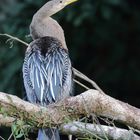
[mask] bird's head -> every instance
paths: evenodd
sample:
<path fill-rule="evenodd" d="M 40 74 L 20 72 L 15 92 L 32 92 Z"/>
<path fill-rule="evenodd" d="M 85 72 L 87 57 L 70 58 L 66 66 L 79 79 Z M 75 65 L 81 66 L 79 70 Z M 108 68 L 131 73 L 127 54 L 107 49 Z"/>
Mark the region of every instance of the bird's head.
<path fill-rule="evenodd" d="M 78 1 L 76 0 L 51 0 L 50 3 L 52 4 L 52 8 L 56 11 L 60 11 L 61 10 L 68 5 L 72 3 Z"/>
<path fill-rule="evenodd" d="M 57 0 L 64 5 L 65 6 L 66 6 L 72 3 L 78 1 L 76 0 Z"/>

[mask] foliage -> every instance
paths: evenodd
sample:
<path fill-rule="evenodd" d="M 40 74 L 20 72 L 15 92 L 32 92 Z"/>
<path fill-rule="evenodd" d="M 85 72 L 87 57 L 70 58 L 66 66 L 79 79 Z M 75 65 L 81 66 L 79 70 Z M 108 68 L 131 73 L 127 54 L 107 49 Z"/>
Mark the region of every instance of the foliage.
<path fill-rule="evenodd" d="M 25 125 L 24 122 L 19 120 L 20 121 L 18 121 L 14 124 L 13 124 L 11 128 L 12 128 L 12 135 L 14 136 L 14 140 L 18 139 L 22 137 L 24 137 L 25 140 L 29 139 L 28 138 L 28 135 L 29 129 L 23 126 Z"/>

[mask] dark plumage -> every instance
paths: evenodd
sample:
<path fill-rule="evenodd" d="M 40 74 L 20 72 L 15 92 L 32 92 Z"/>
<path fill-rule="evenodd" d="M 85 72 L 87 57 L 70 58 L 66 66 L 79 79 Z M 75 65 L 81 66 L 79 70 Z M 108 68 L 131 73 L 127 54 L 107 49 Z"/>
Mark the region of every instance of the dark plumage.
<path fill-rule="evenodd" d="M 47 36 L 35 40 L 31 43 L 27 49 L 24 61 L 23 68 L 23 74 L 24 84 L 27 96 L 28 101 L 35 104 L 39 104 L 43 106 L 44 106 L 62 99 L 70 95 L 71 90 L 72 86 L 72 75 L 71 62 L 69 58 L 68 51 L 64 49 L 61 43 L 58 39 L 51 37 Z M 43 130 L 40 130 L 39 135 L 41 135 Z M 44 130 L 44 132 L 46 131 L 48 130 Z M 47 137 L 45 133 L 44 133 L 46 137 Z"/>

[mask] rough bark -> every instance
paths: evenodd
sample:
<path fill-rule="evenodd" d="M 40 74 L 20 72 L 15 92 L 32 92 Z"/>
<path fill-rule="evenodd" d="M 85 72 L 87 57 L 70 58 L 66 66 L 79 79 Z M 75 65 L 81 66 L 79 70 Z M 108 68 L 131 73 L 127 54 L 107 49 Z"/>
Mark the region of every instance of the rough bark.
<path fill-rule="evenodd" d="M 28 124 L 29 122 L 35 127 L 39 127 L 56 126 L 65 123 L 69 120 L 74 120 L 78 118 L 83 115 L 87 116 L 93 113 L 99 116 L 104 116 L 123 123 L 139 130 L 140 130 L 140 109 L 138 109 L 132 106 L 115 99 L 109 96 L 104 94 L 100 94 L 97 90 L 89 90 L 75 97 L 71 97 L 64 100 L 55 104 L 50 105 L 46 108 L 35 105 L 32 104 L 22 100 L 16 96 L 10 95 L 4 93 L 0 93 L 0 105 L 1 111 L 0 113 L 5 115 L 5 114 L 10 117 L 16 117 L 23 120 Z"/>
<path fill-rule="evenodd" d="M 136 140 L 140 140 L 140 137 L 133 133 L 133 131 L 119 128 L 115 127 L 108 126 L 96 124 L 92 124 L 79 122 L 73 121 L 75 122 L 70 122 L 66 124 L 63 124 L 59 126 L 59 130 L 62 134 L 69 135 L 73 135 L 79 137 L 91 137 L 91 136 L 96 138 L 103 139 L 107 137 L 108 139 L 123 140 L 129 140 L 127 139 Z M 16 119 L 12 117 L 5 117 L 2 115 L 0 115 L 0 125 L 8 127 L 11 127 L 13 123 L 14 123 Z M 35 131 L 36 133 L 36 128 L 32 127 Z M 27 126 L 26 126 L 24 127 L 29 127 Z"/>
<path fill-rule="evenodd" d="M 103 138 L 107 137 L 108 139 L 119 140 L 140 140 L 140 137 L 134 134 L 133 131 L 129 130 L 129 131 L 125 129 L 122 129 L 114 127 L 102 125 L 92 124 L 88 124 L 87 122 L 87 124 L 79 122 L 71 122 L 73 123 L 70 123 L 62 125 L 61 124 L 60 131 L 64 134 L 70 135 L 69 134 L 77 136 L 89 137 L 92 136 L 98 138 L 98 137 Z"/>

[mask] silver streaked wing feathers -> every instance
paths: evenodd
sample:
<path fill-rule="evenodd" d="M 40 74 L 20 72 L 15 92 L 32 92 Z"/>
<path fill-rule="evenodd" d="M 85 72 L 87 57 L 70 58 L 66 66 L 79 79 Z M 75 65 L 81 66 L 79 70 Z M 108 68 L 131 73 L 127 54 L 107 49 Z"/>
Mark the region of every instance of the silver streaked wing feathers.
<path fill-rule="evenodd" d="M 35 52 L 31 55 L 27 61 L 28 61 L 28 74 L 29 80 L 31 83 L 34 93 L 35 94 L 37 99 L 42 105 L 46 104 L 53 102 L 58 99 L 58 98 L 62 93 L 62 89 L 64 77 L 66 77 L 67 73 L 67 68 L 65 68 L 66 66 L 66 60 L 64 59 L 69 59 L 68 55 L 65 51 L 61 52 L 60 50 L 56 52 L 54 50 L 51 55 L 49 52 L 47 53 L 45 58 L 39 53 L 41 52 Z M 67 61 L 68 62 L 70 62 L 67 64 L 70 69 L 71 67 L 70 61 Z M 66 58 L 64 57 L 67 56 Z"/>

